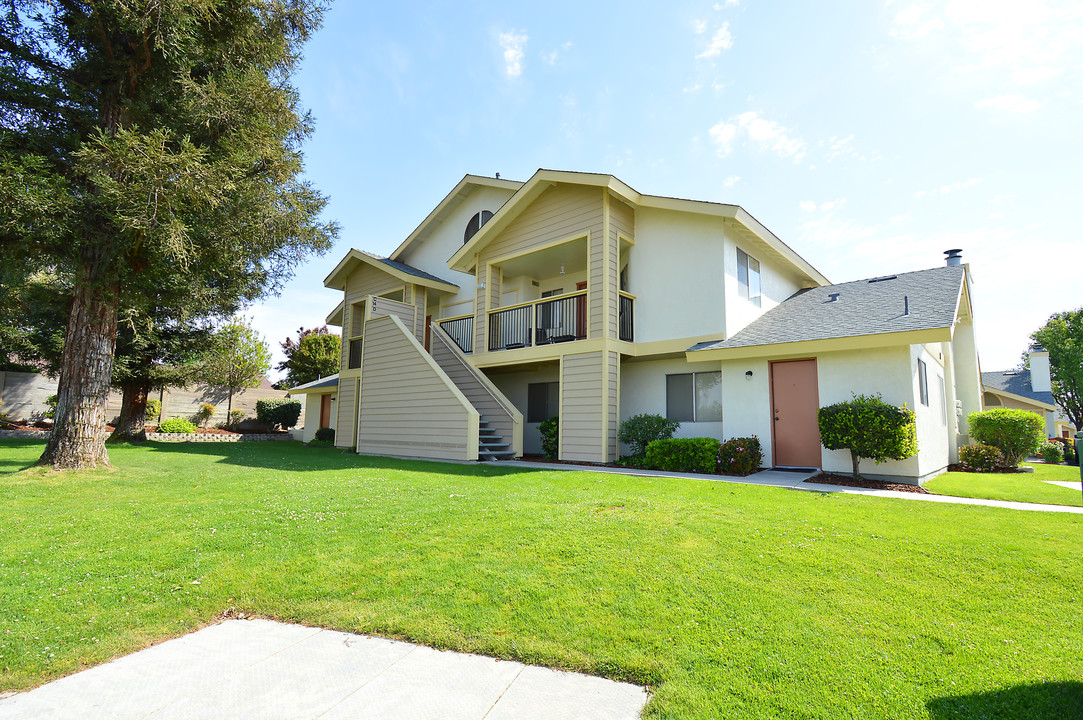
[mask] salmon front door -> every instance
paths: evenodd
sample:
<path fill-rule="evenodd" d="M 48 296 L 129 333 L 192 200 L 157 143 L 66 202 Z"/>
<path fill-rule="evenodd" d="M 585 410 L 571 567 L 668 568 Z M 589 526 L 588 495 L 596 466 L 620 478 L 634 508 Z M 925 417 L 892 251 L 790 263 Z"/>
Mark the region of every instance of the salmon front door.
<path fill-rule="evenodd" d="M 330 426 L 331 397 L 328 393 L 320 396 L 321 400 L 319 428 L 326 428 Z"/>
<path fill-rule="evenodd" d="M 774 462 L 775 466 L 812 467 L 821 468 L 821 445 L 817 422 L 818 396 L 816 360 L 802 360 L 771 362 L 770 367 Z"/>

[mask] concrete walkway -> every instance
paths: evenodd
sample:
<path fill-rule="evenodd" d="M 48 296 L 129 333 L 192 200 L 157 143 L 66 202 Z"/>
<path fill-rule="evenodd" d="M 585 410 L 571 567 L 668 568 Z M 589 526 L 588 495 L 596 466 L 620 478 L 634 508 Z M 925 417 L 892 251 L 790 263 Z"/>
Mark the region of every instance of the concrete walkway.
<path fill-rule="evenodd" d="M 221 718 L 270 720 L 369 718 L 387 720 L 438 718 L 442 720 L 560 720 L 564 719 L 631 720 L 638 717 L 649 696 L 638 686 L 475 655 L 439 651 L 407 643 L 263 620 L 230 620 L 0 701 L 0 717 L 9 720 L 60 718 L 73 720 L 145 718 L 159 720 Z"/>
<path fill-rule="evenodd" d="M 775 487 L 808 492 L 853 494 L 914 501 L 993 507 L 1019 510 L 1075 514 L 1083 514 L 1083 506 L 1079 507 L 959 497 L 931 494 L 901 492 L 804 482 L 819 473 L 765 470 L 746 477 L 740 477 L 687 473 L 680 473 L 599 466 L 517 461 L 499 461 L 490 464 L 512 467 L 564 471 L 583 471 L 630 475 L 642 477 L 660 477 L 702 479 L 714 481 Z"/>

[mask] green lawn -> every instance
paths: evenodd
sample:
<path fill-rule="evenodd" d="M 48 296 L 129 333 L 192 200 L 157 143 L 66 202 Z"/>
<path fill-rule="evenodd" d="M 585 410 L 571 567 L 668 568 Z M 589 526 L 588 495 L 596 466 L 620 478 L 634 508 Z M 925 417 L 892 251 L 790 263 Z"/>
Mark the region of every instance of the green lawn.
<path fill-rule="evenodd" d="M 271 617 L 555 666 L 651 685 L 647 718 L 1077 718 L 1083 703 L 1083 589 L 1082 516 L 804 492 L 714 482 L 436 464 L 359 457 L 294 444 L 148 445 L 110 449 L 115 469 L 69 474 L 29 468 L 42 449 L 41 443 L 0 440 L 0 690 L 23 689 L 199 627 L 229 607 Z"/>
<path fill-rule="evenodd" d="M 1017 473 L 1009 474 L 948 472 L 929 481 L 923 486 L 932 493 L 964 497 L 1077 506 L 1083 505 L 1083 494 L 1077 490 L 1049 484 L 1045 481 L 1080 481 L 1080 467 L 1026 463 L 1034 467 L 1034 473 Z"/>

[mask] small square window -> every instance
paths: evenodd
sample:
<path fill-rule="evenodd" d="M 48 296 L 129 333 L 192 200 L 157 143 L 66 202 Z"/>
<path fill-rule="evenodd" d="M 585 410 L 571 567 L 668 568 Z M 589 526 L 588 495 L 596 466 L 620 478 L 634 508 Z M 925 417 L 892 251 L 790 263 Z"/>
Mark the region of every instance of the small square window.
<path fill-rule="evenodd" d="M 527 423 L 540 423 L 558 414 L 559 410 L 559 382 L 549 382 L 545 383 L 528 383 Z"/>
<path fill-rule="evenodd" d="M 349 352 L 348 369 L 357 369 L 361 367 L 362 347 L 362 338 L 356 338 L 349 341 Z"/>
<path fill-rule="evenodd" d="M 722 422 L 721 385 L 721 371 L 667 375 L 666 404 L 667 418 L 684 422 Z"/>

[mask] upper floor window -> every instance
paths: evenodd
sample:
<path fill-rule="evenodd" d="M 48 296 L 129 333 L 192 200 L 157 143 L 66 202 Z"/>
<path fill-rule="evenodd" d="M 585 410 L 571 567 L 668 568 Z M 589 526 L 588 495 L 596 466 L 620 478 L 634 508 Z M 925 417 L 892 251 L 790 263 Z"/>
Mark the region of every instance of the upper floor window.
<path fill-rule="evenodd" d="M 470 240 L 493 215 L 492 211 L 482 210 L 473 216 L 468 223 L 464 233 L 464 244 Z"/>
<path fill-rule="evenodd" d="M 756 306 L 761 306 L 761 279 L 759 262 L 738 248 L 737 251 L 739 292 L 741 297 L 749 300 Z"/>

